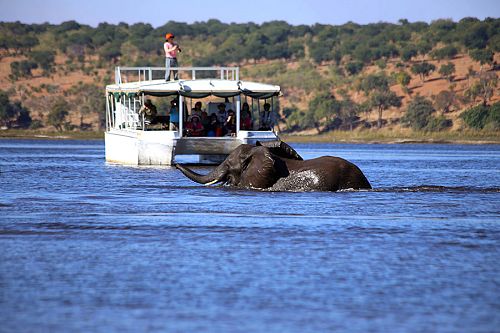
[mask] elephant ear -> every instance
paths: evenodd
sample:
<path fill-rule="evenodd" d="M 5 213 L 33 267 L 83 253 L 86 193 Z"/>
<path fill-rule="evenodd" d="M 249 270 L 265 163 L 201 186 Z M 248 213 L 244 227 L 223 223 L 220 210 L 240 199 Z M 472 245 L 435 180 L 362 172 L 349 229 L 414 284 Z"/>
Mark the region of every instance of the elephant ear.
<path fill-rule="evenodd" d="M 299 160 L 303 160 L 303 159 L 291 146 L 284 142 L 280 140 L 276 140 L 278 141 L 268 141 L 262 142 L 258 141 L 256 142 L 256 146 L 263 146 L 269 148 L 272 153 L 278 156 L 283 158 Z"/>
<path fill-rule="evenodd" d="M 275 159 L 269 148 L 260 146 L 253 148 L 251 154 L 246 158 L 242 172 L 240 186 L 263 189 L 271 187 L 277 180 L 280 176 L 280 173 L 277 167 L 280 161 Z"/>

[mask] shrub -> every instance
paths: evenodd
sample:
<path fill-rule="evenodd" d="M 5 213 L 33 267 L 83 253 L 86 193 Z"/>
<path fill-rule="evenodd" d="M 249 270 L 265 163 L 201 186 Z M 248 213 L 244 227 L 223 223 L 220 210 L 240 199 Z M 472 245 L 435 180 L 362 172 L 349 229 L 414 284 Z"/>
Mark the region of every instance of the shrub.
<path fill-rule="evenodd" d="M 363 63 L 359 61 L 354 61 L 347 64 L 346 64 L 345 68 L 349 75 L 354 75 L 360 72 L 363 68 Z"/>
<path fill-rule="evenodd" d="M 424 81 L 426 76 L 427 76 L 433 71 L 436 69 L 435 65 L 425 62 L 421 62 L 423 63 L 418 63 L 413 65 L 411 69 L 412 73 L 419 75 L 423 84 Z"/>
<path fill-rule="evenodd" d="M 30 111 L 20 105 L 22 104 L 18 102 L 19 103 L 16 103 L 19 110 L 19 114 L 16 121 L 19 127 L 24 128 L 28 128 L 30 127 L 32 123 L 32 119 L 30 115 Z"/>
<path fill-rule="evenodd" d="M 446 64 L 441 65 L 440 69 L 439 70 L 439 74 L 440 74 L 446 79 L 450 82 L 452 82 L 455 71 L 455 66 L 453 63 L 449 62 Z"/>
<path fill-rule="evenodd" d="M 444 130 L 451 127 L 453 123 L 452 120 L 448 119 L 443 116 L 439 116 L 437 117 L 430 117 L 428 123 L 425 128 L 426 130 L 431 131 L 439 131 Z"/>
<path fill-rule="evenodd" d="M 488 118 L 486 119 L 486 123 L 484 129 L 492 130 L 496 130 L 500 129 L 500 102 L 497 102 L 490 107 Z"/>
<path fill-rule="evenodd" d="M 417 49 L 412 45 L 410 46 L 408 46 L 401 50 L 401 59 L 405 62 L 407 62 L 411 60 L 411 58 L 417 55 Z"/>
<path fill-rule="evenodd" d="M 449 45 L 442 48 L 434 50 L 430 54 L 432 58 L 437 60 L 448 59 L 453 59 L 458 53 L 458 51 L 456 47 Z"/>
<path fill-rule="evenodd" d="M 458 108 L 459 106 L 459 101 L 457 96 L 455 92 L 451 90 L 442 90 L 444 91 L 440 91 L 437 95 L 433 97 L 434 101 L 435 107 L 443 113 L 449 112 L 452 107 Z"/>
<path fill-rule="evenodd" d="M 39 129 L 43 127 L 43 125 L 42 121 L 37 119 L 38 120 L 33 120 L 30 125 L 29 128 L 33 130 Z"/>
<path fill-rule="evenodd" d="M 48 75 L 49 73 L 53 71 L 53 67 L 55 64 L 55 52 L 53 51 L 34 51 L 30 54 L 30 58 L 42 68 L 43 70 L 44 75 Z"/>
<path fill-rule="evenodd" d="M 51 109 L 48 115 L 48 123 L 56 128 L 56 130 L 61 131 L 63 130 L 63 125 L 65 125 L 65 119 L 68 114 L 69 107 L 69 103 L 65 100 L 62 98 L 60 98 L 53 104 Z"/>
<path fill-rule="evenodd" d="M 470 50 L 469 54 L 473 60 L 480 63 L 481 66 L 485 64 L 492 64 L 494 60 L 494 54 L 491 50 L 485 49 L 472 49 L 474 50 Z"/>
<path fill-rule="evenodd" d="M 387 66 L 387 61 L 384 59 L 380 59 L 375 62 L 375 63 L 381 70 L 385 69 Z"/>
<path fill-rule="evenodd" d="M 31 77 L 32 75 L 32 70 L 37 68 L 38 67 L 37 63 L 36 63 L 32 61 L 24 60 L 19 62 L 15 61 L 10 64 L 11 73 L 12 79 L 16 80 L 20 77 Z"/>
<path fill-rule="evenodd" d="M 396 82 L 401 85 L 402 88 L 404 92 L 408 94 L 409 92 L 408 86 L 411 80 L 411 76 L 406 72 L 405 71 L 401 71 L 395 74 L 394 74 Z"/>
<path fill-rule="evenodd" d="M 416 96 L 409 104 L 407 108 L 405 116 L 402 119 L 402 123 L 406 126 L 410 127 L 415 130 L 420 130 L 425 129 L 431 119 L 431 114 L 435 111 L 432 105 L 431 101 L 421 96 Z"/>
<path fill-rule="evenodd" d="M 482 104 L 471 108 L 463 112 L 460 116 L 469 127 L 476 129 L 483 129 L 486 123 L 486 121 L 489 115 L 489 107 Z"/>

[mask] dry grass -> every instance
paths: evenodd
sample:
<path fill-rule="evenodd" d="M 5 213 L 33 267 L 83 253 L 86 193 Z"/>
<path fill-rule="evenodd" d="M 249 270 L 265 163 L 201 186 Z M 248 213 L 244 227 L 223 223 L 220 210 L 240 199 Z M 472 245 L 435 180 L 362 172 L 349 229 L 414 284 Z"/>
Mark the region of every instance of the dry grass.
<path fill-rule="evenodd" d="M 0 131 L 0 138 L 22 138 L 29 139 L 33 138 L 40 139 L 82 139 L 86 140 L 93 139 L 104 139 L 104 132 L 100 131 L 77 131 L 59 132 L 55 131 L 33 130 L 14 130 L 10 129 Z"/>
<path fill-rule="evenodd" d="M 316 135 L 279 135 L 283 140 L 289 142 L 321 142 L 325 143 L 330 142 L 355 143 L 449 143 L 472 144 L 500 144 L 500 132 L 475 131 L 471 130 L 463 131 L 423 132 L 418 132 L 407 130 L 402 130 L 398 131 L 381 129 L 383 130 L 340 131 L 332 131 L 324 134 Z"/>

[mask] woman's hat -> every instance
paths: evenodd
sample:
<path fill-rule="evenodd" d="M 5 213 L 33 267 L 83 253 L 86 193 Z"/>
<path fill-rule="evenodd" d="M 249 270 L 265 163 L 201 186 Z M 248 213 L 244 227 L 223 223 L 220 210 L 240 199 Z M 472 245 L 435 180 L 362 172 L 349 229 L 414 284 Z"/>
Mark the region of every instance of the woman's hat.
<path fill-rule="evenodd" d="M 167 33 L 165 37 L 167 39 L 174 38 L 175 37 L 174 34 L 170 33 Z"/>

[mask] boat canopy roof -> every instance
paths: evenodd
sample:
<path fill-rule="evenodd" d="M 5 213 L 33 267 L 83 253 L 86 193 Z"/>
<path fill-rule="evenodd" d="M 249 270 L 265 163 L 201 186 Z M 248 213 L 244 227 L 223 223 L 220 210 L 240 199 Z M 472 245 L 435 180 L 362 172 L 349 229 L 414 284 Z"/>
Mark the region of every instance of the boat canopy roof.
<path fill-rule="evenodd" d="M 179 94 L 186 97 L 195 98 L 203 98 L 212 95 L 219 97 L 230 97 L 242 94 L 253 98 L 264 99 L 279 95 L 281 86 L 238 80 L 206 79 L 171 81 L 162 80 L 157 80 L 143 81 L 114 84 L 106 86 L 107 93 L 117 96 L 122 95 L 139 95 L 141 94 L 153 96 L 167 96 Z"/>

